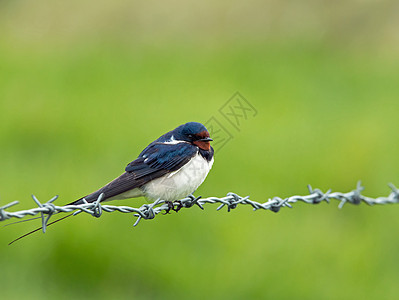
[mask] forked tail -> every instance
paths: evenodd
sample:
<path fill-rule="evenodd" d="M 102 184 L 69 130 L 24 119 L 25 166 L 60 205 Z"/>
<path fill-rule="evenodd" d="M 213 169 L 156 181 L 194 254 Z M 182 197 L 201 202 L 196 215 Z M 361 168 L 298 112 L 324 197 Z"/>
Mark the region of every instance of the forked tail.
<path fill-rule="evenodd" d="M 44 227 L 40 227 L 21 236 L 10 242 L 8 245 L 10 245 L 17 241 L 34 233 L 42 229 Z M 46 226 L 50 226 L 51 225 L 67 218 L 73 215 L 73 213 L 70 214 L 65 216 L 61 218 L 47 224 Z"/>

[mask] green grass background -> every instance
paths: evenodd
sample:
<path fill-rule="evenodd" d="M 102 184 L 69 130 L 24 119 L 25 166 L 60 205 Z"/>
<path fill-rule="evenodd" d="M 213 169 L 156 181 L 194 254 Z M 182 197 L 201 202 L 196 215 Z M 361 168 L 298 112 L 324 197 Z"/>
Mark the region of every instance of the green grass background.
<path fill-rule="evenodd" d="M 21 204 L 9 210 L 32 208 L 35 204 L 29 197 L 33 193 L 43 202 L 58 194 L 57 204 L 67 203 L 96 189 L 120 174 L 148 143 L 165 132 L 187 121 L 205 122 L 213 116 L 224 124 L 234 137 L 226 146 L 216 152 L 214 167 L 196 195 L 221 197 L 231 191 L 263 203 L 273 196 L 287 197 L 296 194 L 307 194 L 306 185 L 345 192 L 354 188 L 360 178 L 369 196 L 380 196 L 389 194 L 388 181 L 398 184 L 399 62 L 392 45 L 384 47 L 365 47 L 365 42 L 348 45 L 344 39 L 302 37 L 250 37 L 218 39 L 199 36 L 189 37 L 151 38 L 129 41 L 100 28 L 101 38 L 59 37 L 59 30 L 37 38 L 33 29 L 21 37 L 17 29 L 22 19 L 12 19 L 17 8 L 29 16 L 29 6 L 24 10 L 6 2 L 7 22 L 3 20 L 0 54 L 0 197 L 1 205 L 18 199 Z M 50 227 L 45 235 L 37 233 L 9 247 L 7 243 L 19 235 L 37 227 L 38 221 L 1 228 L 0 250 L 1 294 L 3 299 L 205 299 L 241 299 L 245 298 L 296 299 L 396 299 L 399 292 L 397 258 L 398 250 L 399 206 L 346 206 L 340 211 L 335 203 L 314 205 L 298 203 L 275 214 L 268 211 L 253 211 L 247 206 L 229 212 L 216 210 L 216 205 L 207 205 L 205 211 L 194 208 L 142 222 L 133 229 L 134 216 L 118 213 L 104 214 L 99 220 L 83 214 Z M 238 132 L 217 111 L 237 90 L 258 110 L 257 115 L 242 123 Z M 139 207 L 145 199 L 134 199 L 114 203 Z M 51 15 L 54 6 L 45 15 Z"/>

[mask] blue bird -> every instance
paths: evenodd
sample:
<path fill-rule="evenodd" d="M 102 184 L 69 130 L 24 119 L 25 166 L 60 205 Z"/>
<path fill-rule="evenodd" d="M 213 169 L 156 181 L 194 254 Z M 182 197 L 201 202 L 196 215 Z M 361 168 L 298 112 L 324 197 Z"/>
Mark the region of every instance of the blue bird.
<path fill-rule="evenodd" d="M 103 194 L 101 202 L 113 200 L 133 198 L 143 196 L 153 201 L 159 199 L 165 200 L 169 207 L 168 212 L 174 208 L 172 201 L 180 199 L 191 194 L 203 183 L 213 164 L 214 160 L 214 151 L 210 144 L 212 140 L 207 129 L 203 124 L 196 122 L 188 122 L 163 135 L 148 145 L 140 154 L 137 158 L 126 166 L 124 173 L 101 188 L 96 191 L 68 204 L 71 205 L 84 203 L 83 199 L 89 203 L 97 201 L 98 197 Z M 41 229 L 41 227 L 13 240 L 10 244 Z M 71 216 L 71 214 L 47 224 L 48 226 Z M 178 206 L 175 210 L 178 211 L 182 206 Z"/>
<path fill-rule="evenodd" d="M 69 204 L 79 204 L 83 203 L 83 198 L 88 202 L 95 202 L 98 198 L 100 194 L 104 194 L 102 201 L 132 198 L 143 196 L 151 200 L 161 199 L 169 202 L 175 200 L 185 197 L 193 193 L 204 181 L 214 162 L 214 151 L 210 144 L 212 140 L 207 129 L 203 124 L 195 122 L 188 122 L 163 135 L 148 145 L 140 154 L 137 158 L 126 166 L 124 173 L 98 190 Z"/>

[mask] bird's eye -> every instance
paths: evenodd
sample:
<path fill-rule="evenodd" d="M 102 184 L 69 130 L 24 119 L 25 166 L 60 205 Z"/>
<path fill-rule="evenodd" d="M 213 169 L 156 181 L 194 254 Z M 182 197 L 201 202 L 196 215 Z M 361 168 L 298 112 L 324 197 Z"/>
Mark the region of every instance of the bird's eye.
<path fill-rule="evenodd" d="M 188 135 L 189 138 L 193 138 L 193 135 L 191 134 Z"/>

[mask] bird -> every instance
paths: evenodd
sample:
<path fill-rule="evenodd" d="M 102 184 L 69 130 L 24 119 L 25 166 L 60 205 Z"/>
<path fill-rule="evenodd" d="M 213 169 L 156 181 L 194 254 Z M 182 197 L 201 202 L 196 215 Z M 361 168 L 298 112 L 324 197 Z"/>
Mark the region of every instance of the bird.
<path fill-rule="evenodd" d="M 138 158 L 129 163 L 126 167 L 124 173 L 96 191 L 70 203 L 70 205 L 74 205 L 81 204 L 85 201 L 89 203 L 97 201 L 98 197 L 103 194 L 101 202 L 139 197 L 143 196 L 152 201 L 159 199 L 169 202 L 183 198 L 193 193 L 204 181 L 213 165 L 214 159 L 214 150 L 210 143 L 212 140 L 207 129 L 203 124 L 196 122 L 188 122 L 168 132 L 149 144 L 139 155 Z"/>
<path fill-rule="evenodd" d="M 146 197 L 150 202 L 160 199 L 165 201 L 168 205 L 167 213 L 174 208 L 173 201 L 192 195 L 197 188 L 203 183 L 214 163 L 214 149 L 209 143 L 213 140 L 205 126 L 198 122 L 187 122 L 164 134 L 151 143 L 139 154 L 137 158 L 128 164 L 121 175 L 95 191 L 68 204 L 73 205 L 96 202 L 101 195 L 101 202 L 141 197 Z M 41 229 L 41 227 L 22 236 L 13 241 L 9 245 L 20 239 Z M 74 214 L 71 214 L 47 224 L 49 226 Z"/>

